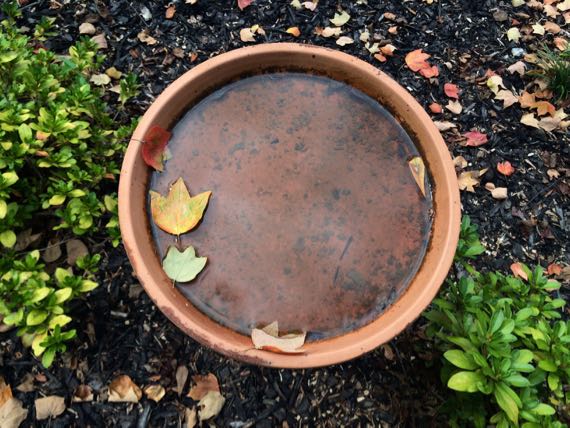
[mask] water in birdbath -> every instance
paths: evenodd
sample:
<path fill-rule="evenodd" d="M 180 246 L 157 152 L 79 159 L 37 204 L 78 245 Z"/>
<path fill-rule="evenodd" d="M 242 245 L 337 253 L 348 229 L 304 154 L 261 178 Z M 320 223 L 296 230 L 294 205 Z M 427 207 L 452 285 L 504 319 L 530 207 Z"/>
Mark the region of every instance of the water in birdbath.
<path fill-rule="evenodd" d="M 192 304 L 221 324 L 249 336 L 251 328 L 278 320 L 281 331 L 300 330 L 309 332 L 309 340 L 340 335 L 373 321 L 404 292 L 420 266 L 430 238 L 432 198 L 426 179 L 426 198 L 421 194 L 407 163 L 419 154 L 411 138 L 385 108 L 368 96 L 346 84 L 325 77 L 298 73 L 274 73 L 245 78 L 216 91 L 191 108 L 175 125 L 168 146 L 172 156 L 165 164 L 164 173 L 153 172 L 150 188 L 164 194 L 175 179 L 183 178 L 192 195 L 211 189 L 213 193 L 200 227 L 180 237 L 179 247 L 194 246 L 200 256 L 208 256 L 208 265 L 193 282 L 176 285 Z M 150 221 L 158 254 L 162 259 L 168 246 L 175 244 L 175 237 L 160 230 Z"/>

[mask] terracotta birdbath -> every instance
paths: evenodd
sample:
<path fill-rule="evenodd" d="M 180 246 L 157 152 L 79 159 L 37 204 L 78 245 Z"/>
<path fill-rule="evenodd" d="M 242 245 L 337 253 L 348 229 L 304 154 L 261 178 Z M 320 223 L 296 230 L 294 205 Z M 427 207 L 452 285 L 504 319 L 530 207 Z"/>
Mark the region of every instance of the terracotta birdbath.
<path fill-rule="evenodd" d="M 201 343 L 235 359 L 267 366 L 297 368 L 330 365 L 356 357 L 392 339 L 420 315 L 437 293 L 451 265 L 458 238 L 460 219 L 459 193 L 452 161 L 443 139 L 428 115 L 408 92 L 376 68 L 352 56 L 324 48 L 294 44 L 266 44 L 234 50 L 200 64 L 171 84 L 152 104 L 135 131 L 123 162 L 119 190 L 119 216 L 124 246 L 138 279 L 154 302 L 175 325 Z M 177 237 L 159 228 L 150 213 L 150 195 L 165 195 L 180 177 L 192 196 L 209 190 L 213 192 L 198 228 Z M 162 267 L 169 247 L 185 248 L 191 245 L 208 262 L 191 282 L 173 282 Z M 306 341 L 297 354 L 254 348 L 250 332 L 278 320 L 280 332 L 306 332 Z M 141 150 L 153 126 L 172 132 L 163 171 L 155 171 L 144 162 Z"/>

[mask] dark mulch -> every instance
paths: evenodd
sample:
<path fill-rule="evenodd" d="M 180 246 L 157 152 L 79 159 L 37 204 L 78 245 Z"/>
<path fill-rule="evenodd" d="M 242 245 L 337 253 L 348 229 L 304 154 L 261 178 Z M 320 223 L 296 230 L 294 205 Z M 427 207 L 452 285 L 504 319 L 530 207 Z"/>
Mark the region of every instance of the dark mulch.
<path fill-rule="evenodd" d="M 259 1 L 241 12 L 234 1 L 200 0 L 194 6 L 178 0 L 174 19 L 165 19 L 166 1 L 98 0 L 91 2 L 65 2 L 31 1 L 24 8 L 23 23 L 30 26 L 44 15 L 57 17 L 58 35 L 46 44 L 49 48 L 62 53 L 78 36 L 78 24 L 88 21 L 105 33 L 108 42 L 107 63 L 123 71 L 134 71 L 142 78 L 143 91 L 131 113 L 138 114 L 175 78 L 210 57 L 244 45 L 239 38 L 239 29 L 259 23 L 267 34 L 256 38 L 261 42 L 293 41 L 285 29 L 297 25 L 302 33 L 295 41 L 326 46 L 348 52 L 376 65 L 413 93 L 425 108 L 434 100 L 445 106 L 444 83 L 452 82 L 460 86 L 463 114 L 455 116 L 448 112 L 433 117 L 437 120 L 453 120 L 463 133 L 475 128 L 491 136 L 488 144 L 479 148 L 461 147 L 452 136 L 447 141 L 454 156 L 463 155 L 471 164 L 470 169 L 490 168 L 483 179 L 509 188 L 509 198 L 498 202 L 481 186 L 473 193 L 462 192 L 463 209 L 479 226 L 487 252 L 478 262 L 478 268 L 507 270 L 513 261 L 543 264 L 569 262 L 570 229 L 568 169 L 557 178 L 549 179 L 547 169 L 568 167 L 570 154 L 569 135 L 547 133 L 518 124 L 523 112 L 517 105 L 505 110 L 485 87 L 483 77 L 489 68 L 502 75 L 507 86 L 522 90 L 526 81 L 505 72 L 506 67 L 518 60 L 511 48 L 532 49 L 533 40 L 515 46 L 504 37 L 510 20 L 498 22 L 492 16 L 500 8 L 511 18 L 534 24 L 542 14 L 524 7 L 513 10 L 509 1 L 441 0 L 431 5 L 421 1 L 368 1 L 368 5 L 350 1 L 321 0 L 315 12 L 293 9 L 287 1 Z M 68 405 L 75 386 L 82 382 L 90 384 L 97 394 L 94 403 L 72 404 L 62 416 L 41 426 L 180 426 L 183 407 L 192 407 L 193 401 L 170 390 L 158 405 L 145 399 L 134 405 L 108 403 L 104 398 L 106 385 L 118 374 L 129 374 L 138 385 L 148 384 L 151 376 L 160 375 L 160 384 L 173 388 L 176 366 L 187 365 L 191 375 L 212 372 L 218 377 L 226 404 L 214 423 L 220 426 L 242 427 L 251 426 L 438 426 L 443 423 L 436 416 L 445 392 L 439 385 L 437 367 L 430 368 L 432 356 L 420 325 L 413 326 L 386 347 L 351 362 L 327 368 L 297 371 L 257 368 L 228 360 L 185 337 L 157 310 L 137 284 L 123 250 L 97 247 L 105 255 L 100 277 L 101 287 L 73 309 L 79 337 L 65 357 L 58 359 L 50 370 L 43 369 L 12 333 L 1 338 L 1 373 L 13 387 L 21 382 L 27 372 L 36 375 L 35 392 L 14 394 L 31 410 L 36 397 L 53 394 L 65 395 Z M 315 26 L 326 26 L 339 6 L 352 15 L 345 31 L 356 43 L 341 48 L 330 39 L 314 36 Z M 431 83 L 408 70 L 403 59 L 407 52 L 420 48 L 432 55 L 431 61 L 440 66 L 440 77 Z M 357 37 L 367 27 L 373 41 L 393 43 L 398 49 L 397 55 L 382 65 L 371 57 Z M 495 173 L 496 162 L 509 160 L 518 171 L 508 179 Z M 150 46 L 140 42 L 136 35 L 145 28 L 158 43 Z M 385 11 L 396 14 L 397 22 L 383 18 Z M 30 411 L 27 424 L 39 426 Z M 398 25 L 398 35 L 387 32 L 392 25 Z"/>

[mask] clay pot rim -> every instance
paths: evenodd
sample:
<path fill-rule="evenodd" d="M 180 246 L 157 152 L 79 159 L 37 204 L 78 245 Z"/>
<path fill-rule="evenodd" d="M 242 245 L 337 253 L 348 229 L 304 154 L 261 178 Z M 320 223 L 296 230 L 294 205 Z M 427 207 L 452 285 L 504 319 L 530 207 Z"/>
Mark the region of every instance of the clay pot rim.
<path fill-rule="evenodd" d="M 273 43 L 245 47 L 222 54 L 196 66 L 173 82 L 157 98 L 142 118 L 133 135 L 124 158 L 119 186 L 119 222 L 124 246 L 136 274 L 147 293 L 165 315 L 183 331 L 203 344 L 230 357 L 256 364 L 286 368 L 306 368 L 336 364 L 359 356 L 389 341 L 417 318 L 435 297 L 451 266 L 458 241 L 460 222 L 460 201 L 456 175 L 449 152 L 441 135 L 429 116 L 412 96 L 391 78 L 368 63 L 347 54 L 327 48 L 291 43 Z M 386 96 L 391 105 L 381 101 L 406 128 L 416 134 L 415 142 L 422 153 L 430 174 L 435 173 L 439 178 L 434 184 L 434 221 L 432 231 L 432 241 L 437 243 L 437 248 L 430 243 L 420 270 L 427 280 L 418 285 L 414 279 L 404 294 L 376 320 L 366 326 L 342 336 L 305 344 L 306 353 L 301 355 L 286 355 L 251 349 L 251 340 L 218 324 L 199 312 L 170 282 L 160 267 L 160 261 L 156 255 L 148 227 L 144 227 L 145 233 L 141 233 L 142 217 L 146 216 L 146 179 L 140 177 L 146 169 L 140 154 L 141 140 L 150 126 L 158 124 L 169 128 L 181 116 L 175 105 L 181 91 L 190 89 L 190 82 L 207 78 L 208 73 L 221 73 L 244 62 L 254 64 L 260 59 L 283 57 L 285 62 L 288 55 L 304 63 L 307 70 L 311 68 L 310 61 L 316 58 L 335 69 L 349 69 L 362 76 L 361 85 L 367 79 L 374 79 L 391 93 Z M 197 88 L 196 93 L 205 89 Z"/>

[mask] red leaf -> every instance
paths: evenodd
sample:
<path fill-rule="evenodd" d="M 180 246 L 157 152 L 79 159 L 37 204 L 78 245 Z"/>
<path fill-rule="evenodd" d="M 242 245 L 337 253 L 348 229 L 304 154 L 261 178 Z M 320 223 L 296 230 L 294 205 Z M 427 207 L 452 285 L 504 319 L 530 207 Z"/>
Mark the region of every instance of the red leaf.
<path fill-rule="evenodd" d="M 249 6 L 252 2 L 254 0 L 238 0 L 238 7 L 242 10 Z"/>
<path fill-rule="evenodd" d="M 497 165 L 497 171 L 506 176 L 510 176 L 511 175 L 515 172 L 515 169 L 508 160 L 504 162 L 499 162 Z"/>
<path fill-rule="evenodd" d="M 488 142 L 488 138 L 486 134 L 481 133 L 477 131 L 471 131 L 466 133 L 465 132 L 464 137 L 468 140 L 463 144 L 466 146 L 470 146 L 475 147 L 480 146 L 487 143 Z"/>
<path fill-rule="evenodd" d="M 421 69 L 419 72 L 423 77 L 428 78 L 435 77 L 439 76 L 439 71 L 438 66 L 435 65 L 430 67 Z"/>
<path fill-rule="evenodd" d="M 170 132 L 157 125 L 155 125 L 146 133 L 143 141 L 142 154 L 144 160 L 146 164 L 159 171 L 163 171 L 163 161 L 164 151 L 171 136 Z"/>
<path fill-rule="evenodd" d="M 525 271 L 524 271 L 520 262 L 515 262 L 517 263 L 513 263 L 510 267 L 515 277 L 518 277 L 525 280 L 528 280 L 528 277 Z"/>
<path fill-rule="evenodd" d="M 442 113 L 443 110 L 440 104 L 436 103 L 433 103 L 429 105 L 429 108 L 431 112 L 436 114 L 438 113 Z"/>
<path fill-rule="evenodd" d="M 449 83 L 444 84 L 444 91 L 446 95 L 450 98 L 459 99 L 459 89 L 457 85 Z"/>

